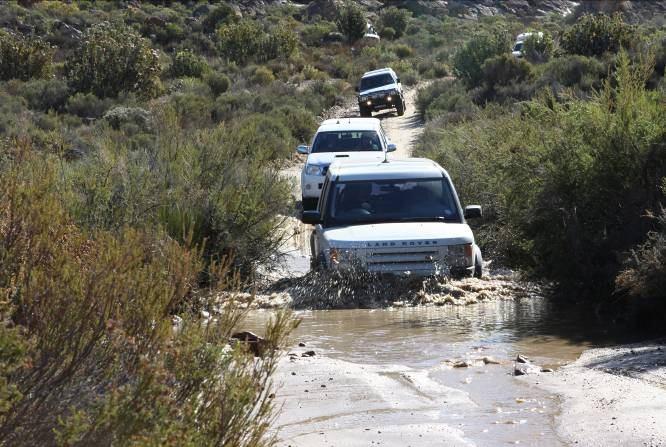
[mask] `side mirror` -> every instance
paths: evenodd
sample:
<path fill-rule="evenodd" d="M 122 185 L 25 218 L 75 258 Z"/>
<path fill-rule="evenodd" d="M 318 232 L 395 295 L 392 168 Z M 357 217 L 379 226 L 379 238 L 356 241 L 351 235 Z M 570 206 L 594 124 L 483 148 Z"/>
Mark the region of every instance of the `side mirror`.
<path fill-rule="evenodd" d="M 309 146 L 305 145 L 299 145 L 296 150 L 300 154 L 307 155 L 309 152 Z"/>
<path fill-rule="evenodd" d="M 320 223 L 321 221 L 321 216 L 319 212 L 320 211 L 312 210 L 310 211 L 303 211 L 301 219 L 302 222 L 306 224 L 315 225 Z"/>
<path fill-rule="evenodd" d="M 401 81 L 399 77 L 397 77 L 396 80 L 397 83 L 401 83 Z"/>
<path fill-rule="evenodd" d="M 360 91 L 359 86 L 355 86 L 355 92 L 359 92 Z"/>
<path fill-rule="evenodd" d="M 470 205 L 465 207 L 464 211 L 464 215 L 465 219 L 481 218 L 482 216 L 482 207 L 479 205 Z"/>
<path fill-rule="evenodd" d="M 392 143 L 389 143 L 387 146 L 387 152 L 393 152 L 397 150 L 397 148 L 396 144 Z"/>

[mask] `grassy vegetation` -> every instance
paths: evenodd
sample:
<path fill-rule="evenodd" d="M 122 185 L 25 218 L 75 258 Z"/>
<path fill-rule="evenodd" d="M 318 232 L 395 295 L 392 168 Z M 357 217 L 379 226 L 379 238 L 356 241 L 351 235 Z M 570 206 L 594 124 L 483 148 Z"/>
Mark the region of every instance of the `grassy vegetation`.
<path fill-rule="evenodd" d="M 280 349 L 295 323 L 288 314 L 280 314 L 266 329 L 267 348 L 261 360 L 228 341 L 243 313 L 234 303 L 220 303 L 219 291 L 251 290 L 258 267 L 272 264 L 284 240 L 280 219 L 292 212 L 291 185 L 279 173 L 291 161 L 294 145 L 310 138 L 323 111 L 348 99 L 362 72 L 391 65 L 406 85 L 433 80 L 419 95 L 419 107 L 428 123 L 418 153 L 437 159 L 450 170 L 465 202 L 482 202 L 487 214 L 478 231 L 487 254 L 510 264 L 597 291 L 617 289 L 647 303 L 663 297 L 664 231 L 657 218 L 664 201 L 664 34 L 658 26 L 627 27 L 616 18 L 586 19 L 570 26 L 553 17 L 536 24 L 550 40 L 530 42 L 527 62 L 508 57 L 510 37 L 525 30 L 525 24 L 507 16 L 472 21 L 447 17 L 413 16 L 403 9 L 385 8 L 375 20 L 383 41 L 369 48 L 356 40 L 360 33 L 359 10 L 349 3 L 334 16 L 310 17 L 294 5 L 269 6 L 255 17 L 241 16 L 225 2 L 9 1 L 0 8 L 0 250 L 0 445 L 272 445 L 269 424 L 273 415 L 270 380 Z M 573 36 L 590 31 L 594 29 L 590 47 L 579 48 Z M 204 318 L 201 311 L 213 312 L 215 320 Z"/>
<path fill-rule="evenodd" d="M 453 69 L 460 79 L 437 81 L 418 93 L 418 107 L 428 123 L 416 154 L 436 159 L 450 171 L 464 202 L 483 204 L 486 217 L 476 230 L 487 256 L 556 282 L 566 291 L 582 298 L 637 297 L 629 302 L 648 309 L 660 320 L 666 311 L 666 298 L 660 285 L 663 268 L 663 227 L 653 215 L 659 215 L 666 199 L 662 185 L 666 176 L 666 84 L 663 67 L 664 35 L 648 25 L 630 26 L 620 16 L 584 15 L 572 23 L 550 24 L 541 49 L 534 40 L 526 51 L 540 54 L 520 60 L 510 56 L 506 44 L 499 45 L 501 33 L 485 31 L 474 34 L 453 56 Z"/>

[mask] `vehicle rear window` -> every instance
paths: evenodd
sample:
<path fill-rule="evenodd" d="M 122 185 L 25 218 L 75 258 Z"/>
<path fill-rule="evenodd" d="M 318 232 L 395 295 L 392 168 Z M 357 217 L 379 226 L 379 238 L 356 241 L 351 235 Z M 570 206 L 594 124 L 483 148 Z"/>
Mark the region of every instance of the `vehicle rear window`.
<path fill-rule="evenodd" d="M 311 153 L 334 152 L 347 152 L 370 151 L 383 151 L 379 137 L 376 131 L 329 131 L 327 132 L 319 132 L 315 138 L 312 148 Z"/>
<path fill-rule="evenodd" d="M 391 75 L 387 73 L 362 78 L 360 85 L 360 90 L 363 91 L 380 87 L 388 84 L 392 84 L 394 81 Z"/>

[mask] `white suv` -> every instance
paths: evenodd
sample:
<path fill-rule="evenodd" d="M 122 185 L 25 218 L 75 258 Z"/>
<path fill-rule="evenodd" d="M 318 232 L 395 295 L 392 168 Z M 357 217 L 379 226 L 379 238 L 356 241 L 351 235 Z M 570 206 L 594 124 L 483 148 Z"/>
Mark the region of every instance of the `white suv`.
<path fill-rule="evenodd" d="M 297 147 L 297 151 L 308 156 L 301 174 L 301 185 L 303 210 L 315 209 L 322 189 L 324 179 L 330 164 L 335 160 L 343 159 L 357 162 L 382 161 L 386 159 L 387 153 L 396 150 L 396 146 L 390 143 L 381 126 L 381 122 L 374 118 L 341 118 L 325 120 L 319 127 L 313 139 L 311 146 L 302 145 Z"/>
<path fill-rule="evenodd" d="M 401 274 L 418 276 L 443 275 L 480 277 L 482 273 L 482 256 L 465 218 L 481 217 L 481 206 L 468 206 L 463 211 L 448 173 L 432 160 L 417 158 L 397 161 L 354 164 L 339 161 L 331 165 L 324 183 L 321 201 L 316 211 L 304 211 L 302 221 L 315 226 L 311 237 L 312 265 L 314 269 L 335 269 L 344 270 L 356 268 L 373 273 Z"/>

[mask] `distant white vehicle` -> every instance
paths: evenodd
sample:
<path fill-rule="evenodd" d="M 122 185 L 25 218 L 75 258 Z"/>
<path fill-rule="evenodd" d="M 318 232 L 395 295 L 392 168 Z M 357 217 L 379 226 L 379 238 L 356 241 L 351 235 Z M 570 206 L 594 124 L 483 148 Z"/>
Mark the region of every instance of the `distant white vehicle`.
<path fill-rule="evenodd" d="M 337 161 L 328 169 L 317 211 L 303 211 L 302 221 L 315 226 L 311 238 L 312 268 L 345 271 L 359 269 L 373 273 L 422 276 L 442 275 L 482 277 L 482 257 L 466 218 L 481 217 L 481 207 L 473 205 L 462 208 L 448 173 L 432 160 L 414 158 L 400 161 L 356 163 Z"/>
<path fill-rule="evenodd" d="M 387 153 L 396 150 L 396 146 L 390 142 L 384 132 L 379 119 L 375 118 L 340 118 L 326 120 L 322 122 L 313 139 L 311 146 L 303 145 L 298 146 L 297 152 L 308 156 L 301 174 L 302 203 L 304 210 L 316 208 L 319 199 L 325 176 L 329 167 L 334 161 L 343 159 L 357 162 L 382 161 L 386 159 Z"/>
<path fill-rule="evenodd" d="M 512 50 L 512 54 L 514 57 L 521 58 L 524 56 L 524 43 L 531 35 L 536 35 L 539 40 L 542 39 L 544 35 L 543 32 L 525 32 L 527 33 L 522 33 L 517 36 Z"/>
<path fill-rule="evenodd" d="M 367 23 L 366 32 L 361 40 L 361 46 L 374 46 L 380 41 L 380 37 L 371 23 Z"/>

